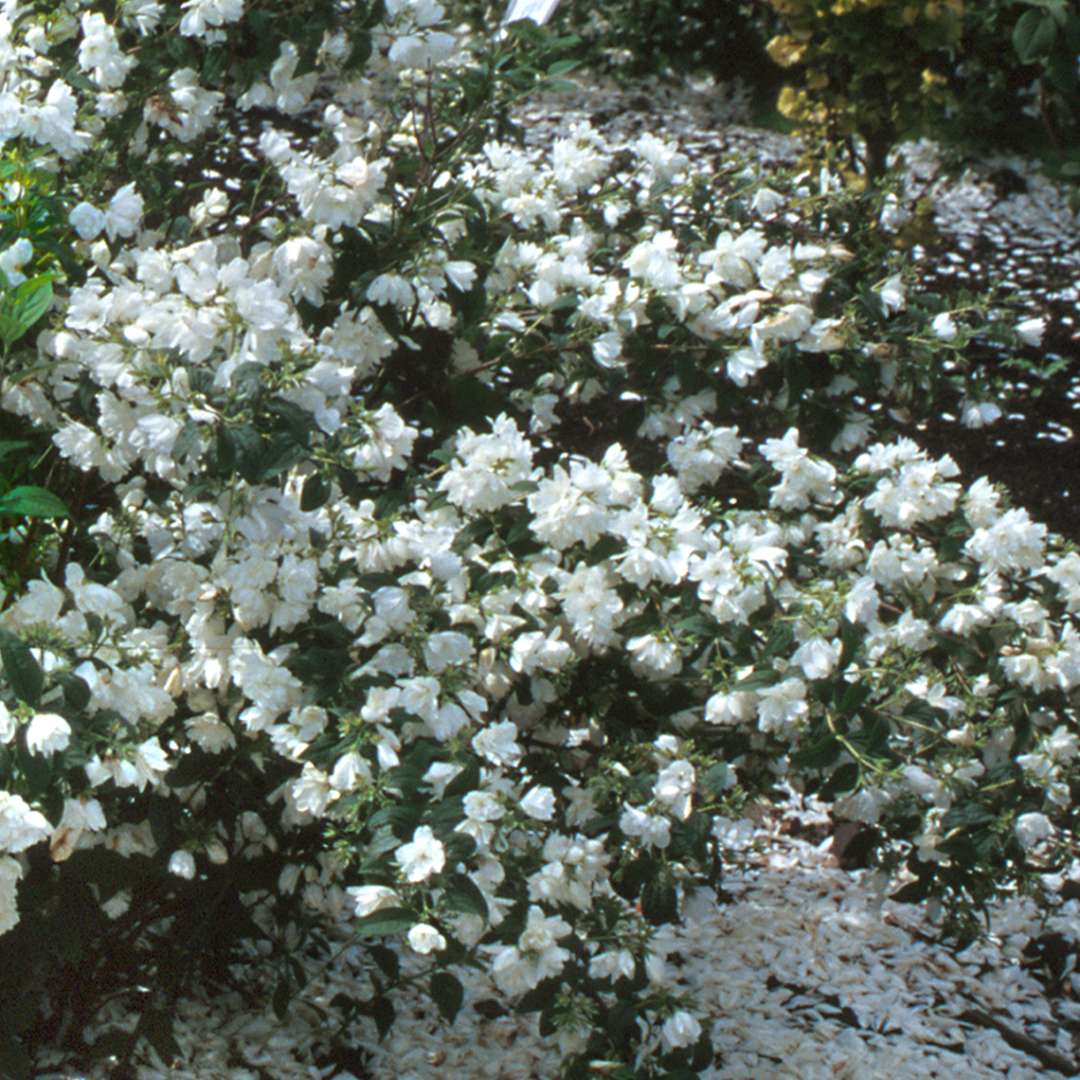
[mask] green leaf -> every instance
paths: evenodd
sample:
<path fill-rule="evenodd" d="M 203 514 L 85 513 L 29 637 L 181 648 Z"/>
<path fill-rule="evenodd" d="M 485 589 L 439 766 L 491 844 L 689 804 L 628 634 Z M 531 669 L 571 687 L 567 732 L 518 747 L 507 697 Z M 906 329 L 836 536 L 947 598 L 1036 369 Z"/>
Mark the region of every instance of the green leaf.
<path fill-rule="evenodd" d="M 70 708 L 79 711 L 84 710 L 91 700 L 91 691 L 89 686 L 83 678 L 70 672 L 53 672 L 53 681 L 62 687 L 65 701 Z"/>
<path fill-rule="evenodd" d="M 449 972 L 436 972 L 432 977 L 430 987 L 430 995 L 438 1007 L 441 1014 L 448 1022 L 453 1023 L 462 1005 L 464 996 L 464 990 L 459 980 Z"/>
<path fill-rule="evenodd" d="M 305 480 L 301 494 L 300 506 L 301 512 L 310 512 L 318 509 L 326 503 L 331 493 L 331 487 L 321 475 L 315 474 Z"/>
<path fill-rule="evenodd" d="M 0 656 L 8 682 L 16 697 L 35 708 L 38 704 L 44 687 L 44 673 L 29 647 L 17 637 L 9 632 L 4 631 L 0 633 Z"/>
<path fill-rule="evenodd" d="M 463 770 L 445 788 L 444 795 L 448 798 L 463 796 L 476 788 L 479 782 L 480 772 L 479 762 L 474 759 L 468 761 Z"/>
<path fill-rule="evenodd" d="M 12 316 L 21 327 L 23 334 L 36 324 L 46 313 L 53 299 L 51 275 L 41 275 L 20 284 L 14 291 L 10 299 Z"/>
<path fill-rule="evenodd" d="M 580 66 L 580 61 L 573 59 L 565 59 L 554 62 L 547 68 L 547 74 L 552 77 L 557 77 L 567 74 Z"/>
<path fill-rule="evenodd" d="M 655 860 L 646 855 L 642 855 L 632 861 L 619 868 L 612 880 L 613 887 L 617 893 L 625 899 L 632 901 L 637 898 L 643 886 L 655 877 L 657 866 Z"/>
<path fill-rule="evenodd" d="M 396 983 L 400 975 L 400 959 L 398 953 L 392 949 L 382 945 L 370 944 L 366 947 L 368 953 L 391 982 Z"/>
<path fill-rule="evenodd" d="M 442 902 L 451 910 L 460 913 L 477 915 L 486 921 L 489 915 L 488 906 L 482 891 L 469 877 L 459 874 L 451 877 L 447 883 Z"/>
<path fill-rule="evenodd" d="M 720 797 L 727 788 L 729 776 L 728 764 L 720 762 L 711 766 L 701 777 L 701 784 L 704 790 L 715 797 Z"/>
<path fill-rule="evenodd" d="M 655 925 L 677 921 L 678 915 L 678 907 L 676 890 L 673 882 L 664 878 L 654 879 L 646 882 L 642 891 L 641 903 L 642 913 L 647 921 Z"/>
<path fill-rule="evenodd" d="M 248 473 L 257 466 L 262 447 L 262 440 L 258 432 L 249 424 L 219 427 L 217 434 L 217 458 L 219 466 L 226 471 L 238 470 L 242 473 Z"/>
<path fill-rule="evenodd" d="M 749 691 L 763 689 L 776 684 L 780 679 L 779 673 L 773 670 L 765 670 L 754 672 L 733 685 L 732 689 L 738 691 Z"/>
<path fill-rule="evenodd" d="M 287 975 L 282 975 L 278 980 L 272 996 L 272 1006 L 274 1013 L 278 1020 L 284 1020 L 287 1014 L 291 996 L 291 982 Z"/>
<path fill-rule="evenodd" d="M 639 1002 L 630 1000 L 616 1001 L 608 1012 L 606 1020 L 606 1029 L 610 1040 L 613 1045 L 619 1047 L 626 1045 L 630 1041 L 637 1025 Z"/>
<path fill-rule="evenodd" d="M 27 516 L 50 518 L 69 516 L 69 511 L 65 503 L 58 497 L 46 489 L 36 486 L 28 485 L 15 487 L 0 498 L 0 515 Z"/>
<path fill-rule="evenodd" d="M 184 424 L 173 445 L 173 456 L 177 461 L 181 461 L 190 456 L 198 453 L 201 448 L 201 439 L 199 425 L 195 422 L 189 420 Z"/>
<path fill-rule="evenodd" d="M 847 762 L 836 769 L 825 782 L 818 794 L 820 798 L 830 800 L 836 798 L 838 795 L 852 791 L 857 787 L 860 777 L 859 766 L 852 762 Z"/>
<path fill-rule="evenodd" d="M 0 461 L 12 454 L 29 447 L 30 443 L 24 440 L 13 440 L 11 441 L 4 441 L 0 442 Z"/>
<path fill-rule="evenodd" d="M 199 749 L 192 749 L 180 756 L 175 767 L 165 774 L 165 782 L 171 787 L 185 787 L 209 778 L 222 764 L 220 758 Z"/>
<path fill-rule="evenodd" d="M 401 908 L 385 908 L 376 911 L 358 920 L 355 924 L 356 935 L 360 937 L 382 937 L 408 932 L 419 920 L 417 915 L 409 909 Z"/>
<path fill-rule="evenodd" d="M 233 372 L 230 379 L 230 388 L 241 398 L 248 400 L 258 397 L 262 389 L 262 379 L 267 370 L 264 365 L 253 362 L 247 362 L 238 366 Z"/>
<path fill-rule="evenodd" d="M 1024 13 L 1017 22 L 1013 32 L 1013 45 L 1020 60 L 1024 63 L 1032 63 L 1046 56 L 1052 48 L 1057 37 L 1058 27 L 1054 18 L 1048 13 L 1040 12 L 1033 9 Z"/>
<path fill-rule="evenodd" d="M 22 335 L 23 331 L 18 321 L 7 312 L 0 308 L 0 340 L 2 340 L 5 346 L 9 346 L 15 343 Z"/>
<path fill-rule="evenodd" d="M 274 435 L 267 445 L 259 447 L 258 451 L 254 456 L 240 455 L 240 473 L 250 482 L 265 482 L 303 461 L 307 456 L 307 450 L 288 433 Z"/>

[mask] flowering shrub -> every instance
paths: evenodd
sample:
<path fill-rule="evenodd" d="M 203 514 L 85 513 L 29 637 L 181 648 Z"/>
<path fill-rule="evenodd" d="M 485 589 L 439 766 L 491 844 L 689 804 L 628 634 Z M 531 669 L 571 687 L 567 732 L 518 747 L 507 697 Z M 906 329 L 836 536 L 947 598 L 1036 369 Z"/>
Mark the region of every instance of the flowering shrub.
<path fill-rule="evenodd" d="M 816 150 L 835 160 L 843 147 L 850 165 L 857 160 L 867 176 L 877 180 L 884 174 L 890 149 L 903 139 L 932 133 L 969 147 L 1007 146 L 1063 153 L 1075 128 L 1080 91 L 1076 59 L 1080 20 L 1062 0 L 972 3 L 950 0 L 917 5 L 895 0 L 768 0 L 783 26 L 767 43 L 768 55 L 789 74 L 778 100 L 779 111 L 816 142 Z M 862 138 L 857 153 L 851 137 L 855 133 Z"/>
<path fill-rule="evenodd" d="M 86 482 L 69 539 L 0 615 L 0 955 L 27 978 L 0 991 L 2 1048 L 17 1075 L 41 1038 L 128 1060 L 145 1039 L 170 1058 L 169 1006 L 195 980 L 226 985 L 236 942 L 252 939 L 278 972 L 273 1007 L 286 1010 L 299 975 L 289 953 L 327 947 L 326 921 L 348 914 L 370 957 L 373 994 L 338 1004 L 390 1026 L 395 982 L 423 977 L 448 1022 L 462 1006 L 461 967 L 479 964 L 516 1009 L 537 1012 L 574 1076 L 603 1061 L 645 1077 L 704 1069 L 713 1056 L 690 995 L 663 981 L 649 961 L 649 937 L 719 879 L 741 822 L 783 782 L 816 794 L 870 833 L 872 859 L 898 896 L 944 899 L 962 931 L 994 891 L 1038 884 L 1072 857 L 1080 560 L 983 478 L 965 488 L 951 459 L 931 459 L 899 431 L 925 407 L 948 407 L 974 425 L 994 419 L 985 377 L 966 366 L 964 345 L 977 334 L 1003 334 L 977 302 L 950 311 L 906 285 L 904 268 L 851 223 L 866 209 L 828 175 L 761 178 L 743 162 L 702 178 L 679 149 L 648 133 L 619 148 L 581 127 L 539 154 L 507 138 L 513 98 L 562 60 L 559 42 L 526 25 L 491 43 L 453 36 L 434 0 L 297 7 L 230 0 L 128 1 L 115 10 L 14 4 L 5 25 L 6 138 L 42 150 L 66 209 L 74 256 L 32 366 L 4 376 L 3 408 L 43 433 Z M 138 1026 L 80 1046 L 102 999 L 130 998 Z"/>
<path fill-rule="evenodd" d="M 775 19 L 768 10 L 742 1 L 715 5 L 705 0 L 597 0 L 549 0 L 545 3 L 519 3 L 515 6 L 502 0 L 451 0 L 446 6 L 450 19 L 465 18 L 475 29 L 487 32 L 506 17 L 531 17 L 539 23 L 551 19 L 563 33 L 571 33 L 580 39 L 579 46 L 596 65 L 620 78 L 706 72 L 728 75 L 733 56 L 739 57 L 738 77 L 756 88 L 767 86 L 775 96 L 776 71 L 763 46 L 776 30 Z"/>

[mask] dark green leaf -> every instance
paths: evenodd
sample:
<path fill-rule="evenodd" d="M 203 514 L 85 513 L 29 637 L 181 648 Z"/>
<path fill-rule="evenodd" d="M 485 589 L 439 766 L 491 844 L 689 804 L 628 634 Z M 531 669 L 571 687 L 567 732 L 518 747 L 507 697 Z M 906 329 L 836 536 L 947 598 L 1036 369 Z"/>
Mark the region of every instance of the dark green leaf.
<path fill-rule="evenodd" d="M 172 1027 L 173 1021 L 170 1013 L 159 1009 L 149 1010 L 140 1018 L 139 1025 L 141 1032 L 166 1065 L 170 1066 L 182 1056 L 182 1051 L 174 1036 Z"/>
<path fill-rule="evenodd" d="M 376 911 L 356 921 L 354 925 L 357 937 L 378 937 L 389 936 L 407 932 L 419 921 L 415 913 L 406 908 L 385 908 Z"/>
<path fill-rule="evenodd" d="M 0 441 L 0 461 L 12 454 L 29 447 L 31 443 L 21 440 L 14 440 L 10 441 Z"/>
<path fill-rule="evenodd" d="M 1032 9 L 1021 15 L 1013 31 L 1013 45 L 1020 60 L 1024 63 L 1033 63 L 1046 56 L 1052 48 L 1058 32 L 1057 24 L 1053 17 L 1048 13 Z"/>
<path fill-rule="evenodd" d="M 197 454 L 201 447 L 201 441 L 198 424 L 193 421 L 187 421 L 179 433 L 173 445 L 173 457 L 178 461 L 182 461 L 193 454 Z"/>
<path fill-rule="evenodd" d="M 636 1001 L 624 1000 L 615 1003 L 607 1013 L 606 1028 L 611 1043 L 618 1048 L 627 1044 L 636 1026 L 639 1005 Z"/>
<path fill-rule="evenodd" d="M 472 758 L 465 766 L 462 772 L 457 775 L 447 786 L 444 793 L 446 797 L 453 798 L 467 794 L 478 786 L 480 773 L 479 762 Z"/>
<path fill-rule="evenodd" d="M 272 1006 L 274 1013 L 278 1020 L 284 1020 L 287 1014 L 291 996 L 291 981 L 285 974 L 278 978 L 272 997 Z"/>
<path fill-rule="evenodd" d="M 858 784 L 860 775 L 859 767 L 854 762 L 848 762 L 837 768 L 826 780 L 818 794 L 821 799 L 830 800 L 841 794 L 853 791 Z"/>
<path fill-rule="evenodd" d="M 186 787 L 210 777 L 222 764 L 221 759 L 200 749 L 192 749 L 180 757 L 176 765 L 165 776 L 165 782 L 172 787 Z"/>
<path fill-rule="evenodd" d="M 477 915 L 486 921 L 489 915 L 488 906 L 483 894 L 476 884 L 467 876 L 458 874 L 451 877 L 447 883 L 443 897 L 443 901 L 449 910 L 461 913 Z"/>
<path fill-rule="evenodd" d="M 370 944 L 366 947 L 368 953 L 391 982 L 395 983 L 398 979 L 400 974 L 400 961 L 398 953 L 392 949 L 382 945 Z"/>
<path fill-rule="evenodd" d="M 647 881 L 642 891 L 641 903 L 642 913 L 647 921 L 655 925 L 674 922 L 678 916 L 677 894 L 673 882 L 662 877 Z"/>
<path fill-rule="evenodd" d="M 377 996 L 368 1006 L 366 1012 L 374 1019 L 380 1039 L 384 1038 L 393 1024 L 397 1012 L 388 996 Z"/>
<path fill-rule="evenodd" d="M 633 901 L 637 898 L 644 884 L 656 874 L 656 862 L 648 856 L 642 855 L 619 869 L 613 878 L 613 886 L 616 892 L 625 899 Z"/>
<path fill-rule="evenodd" d="M 733 685 L 732 689 L 738 691 L 746 691 L 757 690 L 772 686 L 779 681 L 779 674 L 772 670 L 754 672 Z"/>
<path fill-rule="evenodd" d="M 438 1007 L 441 1014 L 448 1022 L 453 1023 L 462 1005 L 464 994 L 463 986 L 458 979 L 449 973 L 440 971 L 433 974 L 430 986 L 430 995 Z"/>
<path fill-rule="evenodd" d="M 91 691 L 87 683 L 81 677 L 69 672 L 53 672 L 53 681 L 62 687 L 66 704 L 71 708 L 78 711 L 84 710 L 91 700 Z"/>
<path fill-rule="evenodd" d="M 331 493 L 331 487 L 320 474 L 314 474 L 306 479 L 303 486 L 300 502 L 300 509 L 304 512 L 310 512 L 318 509 L 325 504 Z"/>
<path fill-rule="evenodd" d="M 9 631 L 0 632 L 0 660 L 2 660 L 5 675 L 12 690 L 20 700 L 34 707 L 38 705 L 44 686 L 44 674 L 38 662 L 27 645 Z"/>

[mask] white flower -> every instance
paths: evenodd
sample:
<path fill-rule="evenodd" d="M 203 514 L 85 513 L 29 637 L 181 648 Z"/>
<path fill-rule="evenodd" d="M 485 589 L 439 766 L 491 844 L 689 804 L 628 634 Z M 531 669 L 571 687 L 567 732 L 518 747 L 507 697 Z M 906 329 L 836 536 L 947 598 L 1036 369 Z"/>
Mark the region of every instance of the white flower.
<path fill-rule="evenodd" d="M 529 790 L 521 800 L 519 805 L 521 810 L 530 817 L 542 821 L 551 821 L 554 815 L 555 805 L 555 796 L 551 788 L 544 786 L 536 786 Z"/>
<path fill-rule="evenodd" d="M 957 336 L 958 330 L 950 312 L 942 312 L 933 319 L 931 325 L 931 329 L 935 336 L 944 341 L 951 341 Z"/>
<path fill-rule="evenodd" d="M 700 1023 L 693 1015 L 684 1010 L 679 1010 L 665 1021 L 661 1029 L 661 1041 L 665 1050 L 669 1051 L 694 1045 L 701 1036 L 702 1030 Z"/>
<path fill-rule="evenodd" d="M 763 217 L 771 217 L 784 206 L 784 197 L 771 188 L 763 187 L 756 192 L 752 200 L 751 207 L 753 212 Z"/>
<path fill-rule="evenodd" d="M 136 189 L 134 183 L 129 183 L 120 188 L 111 199 L 105 212 L 104 227 L 110 240 L 133 236 L 137 229 L 143 213 L 143 199 Z"/>
<path fill-rule="evenodd" d="M 1041 317 L 1034 317 L 1022 321 L 1016 325 L 1015 331 L 1022 342 L 1034 348 L 1041 346 L 1046 327 L 1046 319 Z"/>
<path fill-rule="evenodd" d="M 541 907 L 530 905 L 526 925 L 517 945 L 500 948 L 491 962 L 491 974 L 502 993 L 513 996 L 535 988 L 542 980 L 559 975 L 570 956 L 570 952 L 555 943 L 571 932 L 571 926 L 558 916 L 545 917 Z"/>
<path fill-rule="evenodd" d="M 882 284 L 877 291 L 883 312 L 887 315 L 903 310 L 906 304 L 906 293 L 900 275 L 893 275 Z"/>
<path fill-rule="evenodd" d="M 634 671 L 656 679 L 665 679 L 678 675 L 682 668 L 682 660 L 678 647 L 674 642 L 663 640 L 655 635 L 643 635 L 629 639 L 626 644 L 626 648 L 631 657 L 631 661 Z"/>
<path fill-rule="evenodd" d="M 220 27 L 224 24 L 238 21 L 244 14 L 244 0 L 185 0 L 182 9 L 184 13 L 180 23 L 180 33 L 186 36 L 201 36 L 213 41 L 212 35 L 207 33 L 208 29 Z"/>
<path fill-rule="evenodd" d="M 424 955 L 445 950 L 447 943 L 445 938 L 435 927 L 425 923 L 421 923 L 412 927 L 408 932 L 407 939 L 410 946 L 417 953 Z"/>
<path fill-rule="evenodd" d="M 102 211 L 87 202 L 83 201 L 73 208 L 68 217 L 69 222 L 83 241 L 93 241 L 101 232 L 105 228 L 106 216 Z"/>
<path fill-rule="evenodd" d="M 473 647 L 469 638 L 460 632 L 452 631 L 443 631 L 431 635 L 424 644 L 424 658 L 429 670 L 437 673 L 443 671 L 448 667 L 467 663 L 473 655 Z"/>
<path fill-rule="evenodd" d="M 187 880 L 191 880 L 195 877 L 196 867 L 194 857 L 189 851 L 177 850 L 171 856 L 168 863 L 168 872 Z"/>
<path fill-rule="evenodd" d="M 422 882 L 442 870 L 445 865 L 446 857 L 444 845 L 434 835 L 430 827 L 421 825 L 414 832 L 412 841 L 400 847 L 394 855 L 401 869 L 406 881 L 413 883 Z"/>
<path fill-rule="evenodd" d="M 0 745 L 4 745 L 11 742 L 19 728 L 16 719 L 9 711 L 4 703 L 0 701 Z"/>
<path fill-rule="evenodd" d="M 6 855 L 0 855 L 0 937 L 18 924 L 19 918 L 17 907 L 17 884 L 23 873 L 23 869 L 18 860 Z"/>
<path fill-rule="evenodd" d="M 503 17 L 503 24 L 509 24 L 518 20 L 530 19 L 538 25 L 544 25 L 558 7 L 560 0 L 511 0 Z"/>
<path fill-rule="evenodd" d="M 1034 812 L 1018 815 L 1014 825 L 1014 831 L 1017 838 L 1023 847 L 1028 850 L 1054 835 L 1054 827 L 1045 814 Z"/>
<path fill-rule="evenodd" d="M 512 721 L 504 721 L 486 728 L 473 737 L 471 744 L 480 755 L 495 764 L 504 765 L 515 765 L 522 757 L 522 748 L 516 743 L 517 727 Z"/>
<path fill-rule="evenodd" d="M 728 724 L 733 725 L 750 721 L 755 717 L 757 699 L 755 694 L 750 691 L 718 692 L 709 698 L 705 707 L 705 721 L 710 724 Z"/>
<path fill-rule="evenodd" d="M 626 804 L 619 820 L 619 827 L 626 836 L 639 838 L 644 846 L 654 846 L 661 849 L 666 848 L 670 842 L 670 822 L 667 818 L 649 814 Z"/>
<path fill-rule="evenodd" d="M 441 267 L 447 278 L 454 287 L 462 292 L 468 292 L 474 284 L 477 274 L 476 265 L 467 261 L 449 261 Z"/>
<path fill-rule="evenodd" d="M 49 836 L 52 831 L 52 827 L 44 815 L 30 807 L 22 797 L 5 791 L 0 791 L 0 852 L 19 853 Z"/>
<path fill-rule="evenodd" d="M 90 73 L 99 87 L 103 89 L 116 89 L 122 85 L 128 72 L 135 62 L 134 58 L 125 55 L 119 48 L 114 30 L 100 13 L 84 13 L 80 19 L 83 36 L 78 52 L 79 69 Z"/>
<path fill-rule="evenodd" d="M 822 679 L 831 674 L 839 660 L 842 646 L 839 641 L 829 642 L 818 636 L 803 643 L 791 658 L 791 662 L 800 666 L 808 679 Z"/>
<path fill-rule="evenodd" d="M 667 807 L 675 817 L 684 820 L 689 817 L 696 774 L 692 764 L 684 760 L 678 760 L 671 763 L 659 772 L 653 790 L 655 798 Z"/>
<path fill-rule="evenodd" d="M 760 730 L 767 732 L 791 732 L 808 714 L 808 706 L 805 699 L 806 687 L 802 680 L 795 678 L 790 678 L 779 683 L 759 690 L 757 706 L 758 724 Z"/>
<path fill-rule="evenodd" d="M 589 961 L 589 977 L 600 979 L 609 978 L 613 979 L 624 978 L 629 978 L 633 976 L 635 966 L 633 954 L 626 949 L 618 949 L 599 953 Z"/>
<path fill-rule="evenodd" d="M 463 799 L 463 808 L 468 819 L 478 822 L 488 823 L 498 820 L 506 815 L 506 809 L 492 793 L 485 791 L 474 791 L 468 793 Z"/>
<path fill-rule="evenodd" d="M 398 274 L 380 274 L 369 285 L 367 291 L 367 298 L 372 304 L 387 305 L 394 305 L 400 308 L 408 308 L 413 302 L 415 295 L 411 284 Z"/>
<path fill-rule="evenodd" d="M 71 728 L 67 721 L 57 714 L 39 713 L 30 721 L 25 733 L 27 748 L 31 753 L 51 757 L 55 752 L 66 749 L 70 742 Z"/>
<path fill-rule="evenodd" d="M 34 251 L 31 241 L 23 237 L 16 241 L 0 254 L 0 268 L 10 287 L 15 287 L 27 280 L 26 275 L 21 272 L 21 268 L 32 258 Z"/>
<path fill-rule="evenodd" d="M 292 782 L 288 790 L 289 801 L 299 813 L 320 817 L 326 812 L 328 808 L 340 795 L 340 790 L 336 790 L 331 786 L 329 776 L 310 762 L 304 764 L 301 776 Z"/>
<path fill-rule="evenodd" d="M 962 406 L 961 421 L 965 427 L 976 429 L 991 425 L 1003 416 L 1001 408 L 993 402 L 965 402 Z"/>
<path fill-rule="evenodd" d="M 363 918 L 380 909 L 401 906 L 401 900 L 397 893 L 389 887 L 378 885 L 350 886 L 346 891 L 354 905 L 354 914 L 358 917 Z"/>

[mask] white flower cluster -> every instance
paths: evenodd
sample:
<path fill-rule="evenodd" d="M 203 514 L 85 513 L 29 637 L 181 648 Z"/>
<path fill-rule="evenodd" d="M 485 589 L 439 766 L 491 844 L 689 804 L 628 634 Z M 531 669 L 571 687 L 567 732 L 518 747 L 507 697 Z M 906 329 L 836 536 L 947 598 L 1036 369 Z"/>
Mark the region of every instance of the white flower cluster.
<path fill-rule="evenodd" d="M 97 487 L 62 566 L 4 599 L 0 754 L 48 769 L 50 792 L 14 768 L 0 797 L 0 932 L 18 928 L 17 889 L 36 844 L 73 874 L 93 848 L 151 861 L 169 888 L 196 887 L 228 862 L 273 860 L 276 892 L 327 918 L 353 913 L 360 935 L 395 935 L 443 977 L 469 953 L 505 994 L 559 998 L 564 1054 L 583 1051 L 573 994 L 600 1010 L 638 991 L 651 1054 L 693 1054 L 703 1034 L 692 1003 L 639 978 L 656 924 L 678 920 L 695 881 L 713 878 L 744 800 L 786 777 L 839 801 L 837 812 L 882 829 L 881 863 L 901 886 L 963 861 L 963 841 L 992 852 L 969 869 L 983 884 L 995 859 L 1041 869 L 1066 856 L 1058 828 L 1071 811 L 1080 648 L 1080 563 L 985 480 L 962 489 L 957 465 L 901 438 L 869 444 L 886 417 L 833 372 L 862 371 L 868 334 L 854 311 L 821 313 L 822 291 L 849 251 L 784 223 L 805 189 L 743 175 L 752 221 L 726 221 L 722 192 L 701 192 L 684 153 L 649 134 L 620 149 L 578 126 L 545 157 L 490 138 L 472 150 L 452 114 L 442 141 L 416 101 L 417 70 L 450 62 L 455 43 L 434 0 L 392 0 L 362 78 L 330 79 L 352 47 L 346 29 L 317 42 L 315 69 L 300 73 L 301 42 L 271 42 L 264 74 L 242 86 L 179 68 L 137 117 L 132 153 L 189 163 L 219 116 L 276 115 L 236 151 L 238 176 L 255 160 L 262 180 L 239 192 L 229 181 L 201 196 L 182 233 L 144 226 L 166 211 L 128 182 L 104 200 L 73 189 L 69 219 L 86 272 L 65 291 L 30 376 L 3 381 L 3 408 L 48 432 L 61 457 Z M 87 9 L 68 28 L 79 66 L 103 96 L 122 93 L 150 35 L 178 30 L 194 51 L 222 44 L 248 14 L 242 0 L 188 0 L 176 14 L 155 3 L 121 4 L 116 22 Z M 91 140 L 71 91 L 33 89 L 8 101 L 6 137 L 36 141 L 68 160 Z M 809 371 L 838 425 L 823 439 L 791 387 Z M 898 277 L 878 290 L 884 312 L 901 320 L 908 300 Z M 210 821 L 233 783 L 242 787 L 244 812 Z M 120 917 L 136 896 L 126 889 L 102 895 L 106 917 Z M 26 60 L 30 44 L 12 45 L 11 72 Z"/>

